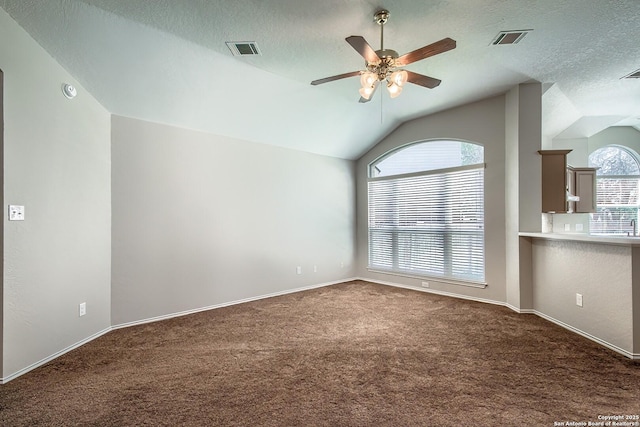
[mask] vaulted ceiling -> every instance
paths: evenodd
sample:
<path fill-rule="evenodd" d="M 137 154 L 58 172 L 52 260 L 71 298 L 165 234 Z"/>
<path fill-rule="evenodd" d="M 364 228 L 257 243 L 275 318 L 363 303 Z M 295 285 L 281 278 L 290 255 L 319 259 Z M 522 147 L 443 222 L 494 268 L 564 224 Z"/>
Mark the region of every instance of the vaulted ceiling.
<path fill-rule="evenodd" d="M 403 121 L 502 93 L 520 83 L 535 81 L 544 83 L 544 132 L 547 137 L 587 137 L 611 125 L 640 126 L 640 79 L 623 79 L 640 68 L 640 0 L 384 0 L 325 0 L 0 0 L 0 6 L 112 113 L 242 139 L 350 159 L 357 158 Z M 352 34 L 365 37 L 374 49 L 380 48 L 380 29 L 372 17 L 381 7 L 390 10 L 390 18 L 385 27 L 385 46 L 402 54 L 447 37 L 457 41 L 457 49 L 408 65 L 406 69 L 443 80 L 434 90 L 408 84 L 398 98 L 390 99 L 386 91 L 378 91 L 370 103 L 358 103 L 359 78 L 354 77 L 311 87 L 311 80 L 362 69 L 365 61 L 344 39 Z M 255 41 L 262 55 L 233 57 L 226 41 Z M 492 45 L 499 31 L 532 30 L 515 45 Z"/>

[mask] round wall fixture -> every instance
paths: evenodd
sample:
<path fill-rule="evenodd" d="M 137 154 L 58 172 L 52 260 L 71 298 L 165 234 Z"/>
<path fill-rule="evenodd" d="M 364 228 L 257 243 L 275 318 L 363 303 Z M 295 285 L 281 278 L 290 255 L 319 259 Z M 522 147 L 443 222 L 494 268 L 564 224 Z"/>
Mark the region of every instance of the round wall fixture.
<path fill-rule="evenodd" d="M 64 96 L 68 98 L 68 99 L 72 99 L 77 95 L 77 91 L 75 87 L 73 85 L 69 84 L 62 84 L 62 89 Z"/>

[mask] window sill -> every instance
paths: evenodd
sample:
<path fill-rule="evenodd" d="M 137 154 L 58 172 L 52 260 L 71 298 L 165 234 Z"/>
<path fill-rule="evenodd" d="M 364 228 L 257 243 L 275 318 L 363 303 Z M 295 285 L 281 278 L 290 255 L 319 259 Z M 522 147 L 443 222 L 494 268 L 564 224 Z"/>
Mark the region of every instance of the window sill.
<path fill-rule="evenodd" d="M 367 271 L 388 275 L 404 277 L 426 281 L 429 280 L 434 282 L 452 285 L 470 287 L 484 289 L 489 285 L 485 282 L 479 282 L 459 280 L 449 278 L 445 278 L 436 276 L 418 275 L 413 275 L 405 273 L 398 272 L 386 270 L 367 268 Z"/>

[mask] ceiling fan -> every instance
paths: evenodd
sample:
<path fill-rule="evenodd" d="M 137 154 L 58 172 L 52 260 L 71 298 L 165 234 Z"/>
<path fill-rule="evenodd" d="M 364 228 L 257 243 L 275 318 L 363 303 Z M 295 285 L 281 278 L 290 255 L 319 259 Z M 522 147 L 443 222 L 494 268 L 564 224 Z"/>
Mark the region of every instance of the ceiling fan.
<path fill-rule="evenodd" d="M 431 89 L 436 87 L 440 84 L 441 80 L 409 71 L 399 68 L 417 61 L 454 49 L 456 45 L 456 41 L 449 38 L 445 38 L 439 41 L 400 56 L 396 51 L 384 48 L 384 24 L 389 20 L 389 11 L 381 10 L 374 14 L 374 20 L 380 27 L 380 50 L 375 51 L 362 36 L 350 36 L 345 39 L 365 60 L 365 70 L 351 72 L 312 81 L 310 85 L 317 85 L 341 79 L 361 75 L 360 103 L 368 102 L 381 82 L 386 81 L 386 85 L 391 97 L 395 98 L 401 93 L 403 85 L 408 82 Z"/>

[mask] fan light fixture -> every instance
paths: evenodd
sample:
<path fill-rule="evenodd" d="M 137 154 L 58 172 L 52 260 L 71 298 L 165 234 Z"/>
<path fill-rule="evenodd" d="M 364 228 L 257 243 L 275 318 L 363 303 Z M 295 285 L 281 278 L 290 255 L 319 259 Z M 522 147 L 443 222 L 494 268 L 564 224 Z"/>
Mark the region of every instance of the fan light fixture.
<path fill-rule="evenodd" d="M 402 88 L 408 80 L 408 73 L 404 70 L 397 70 L 389 74 L 389 78 L 385 76 L 380 79 L 380 74 L 368 71 L 363 72 L 361 76 L 361 88 L 359 92 L 364 99 L 369 100 L 371 96 L 374 92 L 379 81 L 386 80 L 387 82 L 387 89 L 391 98 L 396 98 L 402 92 Z"/>
<path fill-rule="evenodd" d="M 399 96 L 406 82 L 431 89 L 436 87 L 442 82 L 438 79 L 399 68 L 415 62 L 456 48 L 456 41 L 449 38 L 445 38 L 439 41 L 412 51 L 401 56 L 394 50 L 384 48 L 384 24 L 389 20 L 389 12 L 385 10 L 380 10 L 374 14 L 374 22 L 381 26 L 380 37 L 381 50 L 375 51 L 362 36 L 350 36 L 345 39 L 365 60 L 365 70 L 359 71 L 354 71 L 312 81 L 311 85 L 317 85 L 345 78 L 359 76 L 361 85 L 359 92 L 361 96 L 360 103 L 368 102 L 371 98 L 378 86 L 384 82 L 392 99 Z"/>
<path fill-rule="evenodd" d="M 380 41 L 381 47 L 377 53 L 380 60 L 373 63 L 366 62 L 367 70 L 362 72 L 361 79 L 361 88 L 359 92 L 361 96 L 364 100 L 369 100 L 375 91 L 378 82 L 386 81 L 386 86 L 391 98 L 396 98 L 402 91 L 402 86 L 408 81 L 408 74 L 405 70 L 397 69 L 395 60 L 398 56 L 397 52 L 390 50 L 384 50 L 384 43 L 383 34 L 384 24 L 389 20 L 389 12 L 386 10 L 380 10 L 374 16 L 374 22 L 380 25 L 381 31 Z"/>
<path fill-rule="evenodd" d="M 371 96 L 375 90 L 378 83 L 378 77 L 374 72 L 366 71 L 361 74 L 360 82 L 362 87 L 359 91 L 361 97 L 368 100 Z"/>

